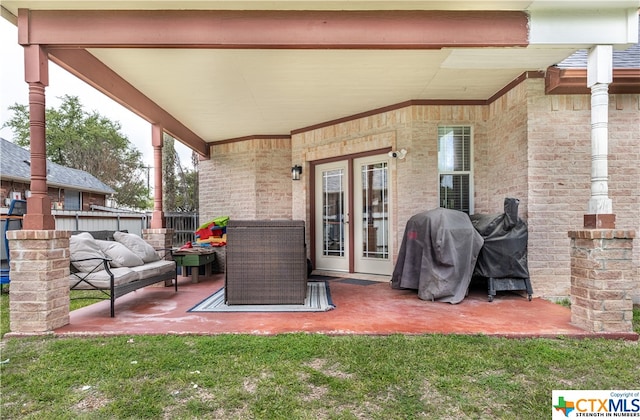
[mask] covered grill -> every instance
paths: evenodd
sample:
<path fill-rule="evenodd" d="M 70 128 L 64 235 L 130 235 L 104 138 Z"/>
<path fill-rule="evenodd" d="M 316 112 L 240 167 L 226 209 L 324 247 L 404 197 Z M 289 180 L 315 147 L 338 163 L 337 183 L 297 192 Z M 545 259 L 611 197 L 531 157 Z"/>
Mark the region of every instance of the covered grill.
<path fill-rule="evenodd" d="M 474 275 L 483 277 L 488 279 L 488 300 L 492 301 L 497 291 L 510 290 L 526 290 L 529 300 L 531 300 L 533 292 L 530 281 L 527 260 L 528 227 L 526 223 L 518 217 L 519 200 L 514 198 L 504 198 L 504 214 L 478 214 L 470 216 L 473 226 L 484 239 L 484 243 L 477 260 L 474 271 Z"/>
<path fill-rule="evenodd" d="M 395 289 L 417 289 L 419 299 L 455 303 L 461 302 L 465 297 L 483 241 L 481 236 L 473 227 L 467 214 L 459 211 L 439 208 L 413 215 L 407 223 L 403 239 L 391 280 L 391 286 Z"/>

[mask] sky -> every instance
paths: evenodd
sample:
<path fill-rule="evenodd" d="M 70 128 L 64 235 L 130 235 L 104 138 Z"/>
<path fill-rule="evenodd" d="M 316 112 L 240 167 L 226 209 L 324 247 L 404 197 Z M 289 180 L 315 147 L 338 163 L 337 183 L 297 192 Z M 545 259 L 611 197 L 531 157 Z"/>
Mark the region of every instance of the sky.
<path fill-rule="evenodd" d="M 66 94 L 78 97 L 86 112 L 96 111 L 101 115 L 120 123 L 121 127 L 120 132 L 129 139 L 133 146 L 141 152 L 146 166 L 153 166 L 153 149 L 151 139 L 151 125 L 147 122 L 100 92 L 50 61 L 49 66 L 49 83 L 45 91 L 47 108 L 58 107 L 61 103 L 60 97 Z M 24 79 L 24 68 L 23 49 L 17 42 L 17 27 L 0 17 L 0 127 L 13 116 L 8 107 L 16 103 L 28 105 L 28 86 Z M 178 152 L 182 166 L 191 168 L 191 150 L 176 141 L 175 146 Z M 0 137 L 9 140 L 13 140 L 13 134 L 11 130 L 3 127 L 0 131 Z"/>

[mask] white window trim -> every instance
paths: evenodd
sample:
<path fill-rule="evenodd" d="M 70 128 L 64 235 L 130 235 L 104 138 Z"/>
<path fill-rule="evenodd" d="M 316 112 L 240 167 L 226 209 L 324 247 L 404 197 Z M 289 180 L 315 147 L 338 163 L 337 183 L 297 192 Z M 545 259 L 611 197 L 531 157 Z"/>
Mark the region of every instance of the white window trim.
<path fill-rule="evenodd" d="M 470 163 L 468 171 L 440 171 L 439 155 L 438 158 L 438 174 L 437 179 L 438 203 L 441 203 L 440 190 L 440 175 L 460 175 L 469 174 L 469 215 L 474 214 L 475 205 L 474 207 L 475 186 L 474 177 L 474 165 L 475 161 L 474 156 L 474 129 L 473 125 L 461 124 L 439 124 L 437 128 L 437 134 L 441 127 L 468 127 L 470 131 L 470 149 L 469 153 Z M 438 153 L 439 151 L 439 133 L 436 137 Z"/>

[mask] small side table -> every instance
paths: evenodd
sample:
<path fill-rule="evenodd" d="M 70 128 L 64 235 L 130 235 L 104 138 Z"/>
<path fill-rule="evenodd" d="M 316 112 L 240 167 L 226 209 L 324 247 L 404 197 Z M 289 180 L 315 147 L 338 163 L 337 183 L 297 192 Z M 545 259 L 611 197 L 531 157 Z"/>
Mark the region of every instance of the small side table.
<path fill-rule="evenodd" d="M 192 248 L 173 251 L 173 258 L 177 265 L 182 267 L 182 274 L 186 275 L 187 271 L 187 267 L 192 267 L 191 272 L 191 283 L 198 283 L 199 279 L 199 267 L 204 266 L 205 268 L 205 276 L 210 276 L 212 273 L 212 265 L 216 260 L 217 257 L 216 252 L 217 248 L 211 247 L 212 248 L 198 247 L 196 248 Z"/>

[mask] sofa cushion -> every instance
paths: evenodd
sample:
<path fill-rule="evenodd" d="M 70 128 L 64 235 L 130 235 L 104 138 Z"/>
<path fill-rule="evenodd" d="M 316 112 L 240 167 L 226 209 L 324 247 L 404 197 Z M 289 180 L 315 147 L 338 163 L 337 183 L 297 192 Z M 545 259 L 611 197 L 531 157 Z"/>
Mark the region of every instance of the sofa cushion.
<path fill-rule="evenodd" d="M 81 272 L 89 272 L 93 270 L 99 271 L 104 269 L 103 262 L 97 259 L 85 261 L 76 261 L 79 260 L 89 258 L 107 258 L 101 250 L 96 241 L 89 232 L 85 232 L 75 235 L 71 235 L 69 244 L 70 250 L 70 258 L 74 267 Z"/>
<path fill-rule="evenodd" d="M 104 270 L 98 272 L 94 272 L 90 274 L 84 273 L 78 273 L 69 275 L 70 287 L 76 289 L 89 290 L 97 288 L 100 289 L 110 289 L 110 278 L 108 273 Z M 124 267 L 110 269 L 114 276 L 114 285 L 116 286 L 134 281 L 138 278 L 136 273 L 130 268 Z M 91 286 L 84 281 L 78 283 L 81 278 L 86 278 L 93 286 Z"/>
<path fill-rule="evenodd" d="M 141 258 L 146 263 L 161 260 L 160 256 L 155 252 L 154 248 L 140 237 L 140 236 L 133 234 L 121 232 L 115 232 L 113 236 L 116 241 L 121 243 Z"/>
<path fill-rule="evenodd" d="M 138 279 L 148 278 L 153 276 L 158 275 L 169 272 L 174 274 L 176 266 L 174 261 L 162 260 L 152 262 L 139 266 L 130 268 L 136 274 Z"/>
<path fill-rule="evenodd" d="M 116 241 L 100 240 L 96 240 L 99 247 L 106 256 L 111 259 L 110 263 L 111 267 L 131 267 L 143 265 L 144 261 L 137 255 L 123 244 Z"/>

